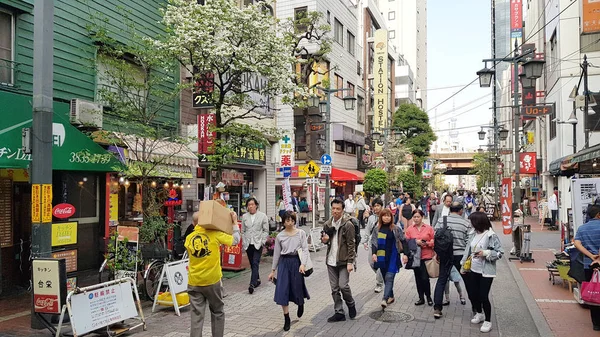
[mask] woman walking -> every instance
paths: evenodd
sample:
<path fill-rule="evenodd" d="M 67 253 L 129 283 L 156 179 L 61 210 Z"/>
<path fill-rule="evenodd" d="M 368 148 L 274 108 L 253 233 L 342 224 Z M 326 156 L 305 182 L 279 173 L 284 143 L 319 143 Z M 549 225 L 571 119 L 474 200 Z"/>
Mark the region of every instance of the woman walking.
<path fill-rule="evenodd" d="M 486 214 L 481 212 L 474 212 L 470 218 L 474 230 L 469 237 L 469 243 L 461 261 L 461 273 L 468 273 L 466 285 L 474 314 L 474 316 L 470 323 L 477 324 L 483 322 L 480 331 L 486 333 L 490 331 L 492 327 L 491 320 L 491 304 L 489 300 L 489 294 L 493 280 L 496 275 L 496 261 L 501 258 L 504 253 L 501 243 L 496 233 L 492 230 L 492 226 Z M 464 264 L 470 258 L 470 268 Z"/>
<path fill-rule="evenodd" d="M 371 239 L 371 247 L 372 257 L 375 268 L 379 269 L 384 278 L 384 293 L 381 305 L 384 309 L 395 300 L 393 292 L 394 279 L 401 266 L 400 252 L 404 252 L 402 259 L 405 264 L 408 260 L 408 247 L 402 229 L 393 223 L 393 215 L 389 209 L 383 209 L 380 213 L 377 227 L 374 230 Z"/>
<path fill-rule="evenodd" d="M 309 253 L 306 232 L 296 228 L 296 215 L 290 211 L 286 211 L 283 216 L 284 230 L 279 233 L 276 238 L 273 257 L 272 272 L 267 276 L 270 281 L 275 279 L 275 271 L 277 270 L 276 288 L 274 298 L 274 300 L 277 304 L 282 306 L 284 317 L 284 331 L 289 331 L 291 323 L 289 315 L 289 301 L 293 302 L 298 306 L 297 313 L 298 318 L 302 317 L 304 310 L 304 300 L 310 298 L 304 280 L 305 265 L 301 264 L 299 253 L 303 255 L 302 260 L 307 262 Z"/>
<path fill-rule="evenodd" d="M 418 306 L 425 304 L 425 297 L 429 306 L 433 306 L 433 301 L 431 297 L 431 291 L 428 272 L 425 265 L 426 261 L 431 260 L 434 255 L 433 251 L 434 241 L 434 232 L 433 227 L 423 222 L 424 212 L 417 209 L 413 213 L 412 218 L 413 224 L 406 229 L 406 240 L 414 239 L 417 245 L 421 247 L 420 266 L 413 269 L 419 300 L 413 304 Z"/>
<path fill-rule="evenodd" d="M 408 196 L 404 201 L 400 209 L 401 210 L 400 214 L 400 218 L 402 229 L 406 229 L 412 225 L 412 219 L 413 213 L 416 208 L 412 203 L 410 196 Z"/>
<path fill-rule="evenodd" d="M 431 192 L 429 200 L 429 210 L 428 208 L 429 222 L 431 226 L 436 225 L 432 223 L 439 204 L 439 202 L 434 192 Z"/>

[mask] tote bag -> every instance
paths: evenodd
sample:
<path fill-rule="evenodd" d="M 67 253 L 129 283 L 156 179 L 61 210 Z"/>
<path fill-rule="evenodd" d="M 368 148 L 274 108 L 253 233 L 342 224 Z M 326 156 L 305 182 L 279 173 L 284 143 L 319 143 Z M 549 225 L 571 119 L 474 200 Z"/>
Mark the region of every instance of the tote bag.
<path fill-rule="evenodd" d="M 600 304 L 600 276 L 598 270 L 594 270 L 592 278 L 589 282 L 582 282 L 581 291 L 581 297 L 583 301 L 593 304 Z"/>
<path fill-rule="evenodd" d="M 435 256 L 430 260 L 426 261 L 425 264 L 428 274 L 430 278 L 437 278 L 439 277 L 440 267 L 439 263 L 436 258 Z"/>

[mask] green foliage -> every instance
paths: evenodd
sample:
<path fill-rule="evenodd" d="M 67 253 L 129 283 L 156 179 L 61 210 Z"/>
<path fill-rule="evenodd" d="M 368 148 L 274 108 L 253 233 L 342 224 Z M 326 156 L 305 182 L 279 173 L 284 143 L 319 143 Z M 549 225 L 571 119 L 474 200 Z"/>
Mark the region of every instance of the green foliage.
<path fill-rule="evenodd" d="M 163 239 L 167 234 L 168 230 L 174 226 L 166 222 L 163 217 L 159 216 L 152 216 L 145 219 L 143 226 L 140 227 L 139 233 L 140 237 L 140 241 L 146 243 L 156 242 L 157 241 L 162 243 Z"/>
<path fill-rule="evenodd" d="M 478 153 L 473 156 L 473 168 L 468 173 L 478 176 L 476 182 L 478 192 L 483 187 L 493 183 L 495 178 L 496 170 L 493 163 L 493 159 L 486 153 Z"/>
<path fill-rule="evenodd" d="M 382 194 L 387 192 L 389 188 L 388 179 L 388 175 L 384 170 L 380 169 L 371 169 L 366 172 L 363 186 L 363 190 L 367 193 L 372 196 L 378 196 Z"/>
<path fill-rule="evenodd" d="M 413 155 L 417 168 L 417 173 L 420 173 L 421 167 L 421 163 L 429 156 L 430 146 L 437 138 L 430 125 L 428 114 L 413 104 L 404 103 L 398 107 L 392 118 L 392 127 L 400 132 L 403 137 L 402 142 Z"/>
<path fill-rule="evenodd" d="M 128 240 L 129 239 L 125 238 L 117 243 L 117 234 L 115 233 L 110 237 L 110 241 L 108 247 L 107 246 L 109 255 L 112 254 L 115 258 L 108 260 L 107 265 L 108 269 L 114 274 L 117 270 L 134 270 L 136 266 L 136 261 L 139 263 L 141 260 L 141 253 L 139 250 L 135 251 L 128 249 Z"/>
<path fill-rule="evenodd" d="M 402 191 L 410 193 L 413 197 L 420 197 L 422 194 L 422 181 L 420 175 L 416 175 L 413 171 L 400 171 L 397 175 L 397 182 L 399 186 L 401 182 L 404 190 Z"/>

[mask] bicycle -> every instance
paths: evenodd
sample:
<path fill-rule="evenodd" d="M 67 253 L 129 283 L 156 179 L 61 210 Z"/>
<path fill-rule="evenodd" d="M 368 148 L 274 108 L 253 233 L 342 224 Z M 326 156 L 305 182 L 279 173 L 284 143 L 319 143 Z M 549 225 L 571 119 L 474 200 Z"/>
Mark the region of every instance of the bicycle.
<path fill-rule="evenodd" d="M 169 257 L 149 259 L 144 270 L 144 289 L 148 298 L 152 301 L 154 301 L 155 296 L 157 293 L 157 288 L 159 293 L 168 291 L 168 283 L 166 275 L 161 279 L 163 269 L 165 264 L 171 262 L 182 259 L 188 259 L 187 251 L 185 251 L 180 258 L 175 257 L 172 253 L 167 256 Z M 158 288 L 160 284 L 160 290 Z"/>

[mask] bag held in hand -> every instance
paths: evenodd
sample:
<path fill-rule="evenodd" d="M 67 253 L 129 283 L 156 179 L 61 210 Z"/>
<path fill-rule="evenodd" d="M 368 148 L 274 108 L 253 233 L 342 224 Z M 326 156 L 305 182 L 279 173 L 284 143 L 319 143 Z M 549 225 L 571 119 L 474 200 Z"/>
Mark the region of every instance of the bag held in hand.
<path fill-rule="evenodd" d="M 600 279 L 599 270 L 595 269 L 592 277 L 589 282 L 582 282 L 581 291 L 581 296 L 582 300 L 591 304 L 595 304 L 596 305 L 600 304 Z"/>
<path fill-rule="evenodd" d="M 425 264 L 428 274 L 430 278 L 438 278 L 439 276 L 440 270 L 440 266 L 435 256 L 430 260 L 426 261 Z"/>

